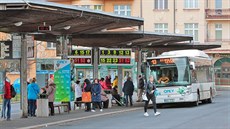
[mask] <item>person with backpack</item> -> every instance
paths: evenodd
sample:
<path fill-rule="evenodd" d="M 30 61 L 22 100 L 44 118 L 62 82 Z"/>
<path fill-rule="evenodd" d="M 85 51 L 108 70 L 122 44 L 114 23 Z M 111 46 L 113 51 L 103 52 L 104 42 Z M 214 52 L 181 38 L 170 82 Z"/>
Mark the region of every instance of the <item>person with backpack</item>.
<path fill-rule="evenodd" d="M 36 117 L 35 113 L 36 107 L 36 101 L 38 98 L 38 96 L 40 92 L 39 86 L 36 84 L 36 78 L 33 78 L 32 81 L 32 83 L 28 85 L 27 90 L 28 94 L 28 98 L 29 112 L 29 116 L 34 117 Z"/>
<path fill-rule="evenodd" d="M 4 93 L 2 97 L 3 97 L 3 101 L 2 110 L 1 118 L 6 119 L 8 121 L 12 120 L 11 119 L 11 97 L 12 99 L 11 92 L 11 86 L 10 81 L 6 76 L 5 82 L 5 86 L 4 84 L 3 91 Z M 6 111 L 7 108 L 7 113 Z"/>

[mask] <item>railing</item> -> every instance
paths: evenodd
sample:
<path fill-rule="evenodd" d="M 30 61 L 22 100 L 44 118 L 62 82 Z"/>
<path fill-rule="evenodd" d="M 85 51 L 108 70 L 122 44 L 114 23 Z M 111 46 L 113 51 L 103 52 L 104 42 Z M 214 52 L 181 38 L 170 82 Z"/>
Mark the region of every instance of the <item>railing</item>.
<path fill-rule="evenodd" d="M 230 9 L 205 9 L 206 17 L 206 19 L 230 19 Z"/>

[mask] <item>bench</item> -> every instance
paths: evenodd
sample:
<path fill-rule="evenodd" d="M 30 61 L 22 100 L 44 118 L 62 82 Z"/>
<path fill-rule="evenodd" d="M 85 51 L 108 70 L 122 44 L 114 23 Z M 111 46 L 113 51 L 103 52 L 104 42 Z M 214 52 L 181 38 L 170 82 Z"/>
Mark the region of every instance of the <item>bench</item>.
<path fill-rule="evenodd" d="M 59 114 L 61 113 L 60 108 L 61 107 L 66 107 L 68 114 L 69 112 L 69 104 L 67 103 L 61 103 L 63 104 L 58 104 L 54 105 L 54 108 L 56 108 L 57 106 Z"/>
<path fill-rule="evenodd" d="M 77 105 L 80 105 L 81 108 L 82 103 L 86 103 L 85 102 L 79 101 L 74 101 L 74 111 L 76 109 Z M 91 103 L 93 102 L 89 102 L 87 103 Z"/>

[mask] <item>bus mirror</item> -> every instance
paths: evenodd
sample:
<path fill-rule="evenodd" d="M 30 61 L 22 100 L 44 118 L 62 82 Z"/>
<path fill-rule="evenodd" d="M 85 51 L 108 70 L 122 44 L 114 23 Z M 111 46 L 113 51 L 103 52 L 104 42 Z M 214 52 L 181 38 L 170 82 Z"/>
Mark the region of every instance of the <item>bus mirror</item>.
<path fill-rule="evenodd" d="M 195 70 L 195 63 L 194 62 L 190 62 L 190 66 L 189 66 L 191 70 Z"/>

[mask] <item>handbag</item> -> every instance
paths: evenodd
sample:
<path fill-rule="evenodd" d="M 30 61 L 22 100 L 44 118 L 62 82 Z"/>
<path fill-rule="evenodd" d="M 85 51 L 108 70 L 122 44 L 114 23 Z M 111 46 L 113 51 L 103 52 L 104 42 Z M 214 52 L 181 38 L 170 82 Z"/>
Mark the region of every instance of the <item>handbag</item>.
<path fill-rule="evenodd" d="M 147 101 L 148 101 L 148 99 L 145 92 L 144 94 L 143 92 L 142 96 L 142 100 Z"/>
<path fill-rule="evenodd" d="M 91 96 L 91 92 L 82 92 L 82 102 L 91 102 L 92 101 Z"/>

